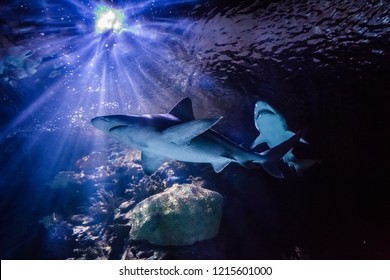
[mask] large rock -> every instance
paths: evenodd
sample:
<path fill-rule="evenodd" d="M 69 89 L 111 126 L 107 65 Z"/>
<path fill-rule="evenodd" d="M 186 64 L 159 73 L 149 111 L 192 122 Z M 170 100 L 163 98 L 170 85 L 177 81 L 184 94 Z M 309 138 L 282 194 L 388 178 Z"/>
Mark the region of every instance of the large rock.
<path fill-rule="evenodd" d="M 130 238 L 134 240 L 146 240 L 152 244 L 161 245 L 190 245 L 197 241 L 213 238 L 218 234 L 222 211 L 222 204 L 223 198 L 219 193 L 196 186 L 187 184 L 180 185 L 176 184 L 162 193 L 154 195 L 142 201 L 132 210 L 131 214 L 130 223 L 132 227 L 130 233 Z"/>

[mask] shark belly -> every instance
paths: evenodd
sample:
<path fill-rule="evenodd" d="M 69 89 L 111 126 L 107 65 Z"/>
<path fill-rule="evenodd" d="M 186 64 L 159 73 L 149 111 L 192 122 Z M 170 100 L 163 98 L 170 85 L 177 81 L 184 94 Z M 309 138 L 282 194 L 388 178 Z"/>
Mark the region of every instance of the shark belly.
<path fill-rule="evenodd" d="M 256 126 L 261 134 L 263 135 L 263 138 L 267 144 L 271 147 L 273 147 L 277 145 L 287 139 L 288 137 L 285 135 L 287 131 L 279 117 L 275 115 L 267 114 L 268 115 L 263 115 L 256 119 Z"/>
<path fill-rule="evenodd" d="M 143 151 L 160 157 L 182 161 L 186 162 L 203 163 L 228 162 L 235 161 L 234 156 L 229 156 L 230 152 L 223 146 L 213 139 L 207 136 L 207 132 L 194 138 L 189 142 L 184 145 L 178 145 L 174 143 L 167 141 L 161 140 L 161 138 L 157 138 L 153 141 L 149 143 L 148 147 L 143 148 L 141 147 Z"/>
<path fill-rule="evenodd" d="M 291 137 L 291 133 L 289 133 L 284 120 L 280 116 L 272 114 L 265 114 L 260 116 L 256 120 L 256 125 L 259 129 L 260 134 L 263 138 L 270 148 L 272 148 L 276 146 Z M 283 157 L 284 160 L 287 161 L 291 160 L 294 157 L 290 149 Z"/>
<path fill-rule="evenodd" d="M 284 129 L 280 129 L 276 128 L 275 129 L 269 130 L 263 130 L 260 132 L 263 137 L 265 143 L 271 148 L 272 148 L 287 140 L 287 139 L 291 137 Z M 286 161 L 290 160 L 294 157 L 292 153 L 292 149 L 290 149 L 282 158 Z"/>

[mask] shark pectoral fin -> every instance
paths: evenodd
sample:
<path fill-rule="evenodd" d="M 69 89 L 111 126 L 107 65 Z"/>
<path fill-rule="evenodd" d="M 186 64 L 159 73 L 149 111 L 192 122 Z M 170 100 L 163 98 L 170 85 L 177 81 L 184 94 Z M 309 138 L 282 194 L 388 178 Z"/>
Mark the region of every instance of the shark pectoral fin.
<path fill-rule="evenodd" d="M 216 118 L 202 119 L 189 121 L 169 128 L 163 131 L 163 137 L 168 139 L 172 142 L 176 144 L 180 145 L 188 143 L 195 137 L 201 134 L 209 129 L 219 121 L 223 117 L 214 117 Z"/>
<path fill-rule="evenodd" d="M 277 165 L 276 163 L 270 162 L 266 162 L 260 165 L 266 170 L 271 176 L 278 178 L 284 178 L 284 176 L 281 170 Z"/>
<path fill-rule="evenodd" d="M 255 140 L 252 144 L 250 148 L 253 149 L 259 145 L 263 143 L 266 143 L 266 140 L 263 134 L 260 134 Z"/>
<path fill-rule="evenodd" d="M 286 138 L 290 138 L 295 135 L 295 133 L 291 131 L 287 130 L 286 132 L 285 130 Z"/>
<path fill-rule="evenodd" d="M 286 131 L 287 138 L 289 138 L 293 136 L 294 134 L 294 132 L 288 131 Z M 300 142 L 305 144 L 309 144 L 309 142 L 302 138 L 302 136 L 301 137 L 299 141 Z M 303 135 L 304 134 L 302 131 L 302 135 Z"/>
<path fill-rule="evenodd" d="M 265 158 L 266 159 L 262 162 L 274 162 L 279 160 L 290 150 L 298 143 L 302 133 L 303 132 L 299 131 L 291 137 L 283 142 L 272 148 L 261 153 Z"/>
<path fill-rule="evenodd" d="M 302 138 L 301 138 L 299 142 L 303 143 L 304 144 L 311 144 L 309 142 Z"/>
<path fill-rule="evenodd" d="M 218 173 L 222 171 L 231 161 L 224 161 L 220 162 L 213 162 L 211 163 L 213 168 L 216 173 Z"/>
<path fill-rule="evenodd" d="M 152 175 L 155 171 L 156 173 L 157 169 L 167 160 L 164 158 L 163 158 L 142 152 L 141 157 L 141 163 L 144 171 L 146 175 Z"/>

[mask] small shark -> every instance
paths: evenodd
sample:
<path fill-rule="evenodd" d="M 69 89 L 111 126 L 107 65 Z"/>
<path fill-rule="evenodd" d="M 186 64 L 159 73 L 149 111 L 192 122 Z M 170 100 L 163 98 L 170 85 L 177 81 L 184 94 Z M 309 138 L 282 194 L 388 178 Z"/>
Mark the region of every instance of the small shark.
<path fill-rule="evenodd" d="M 269 144 L 267 145 L 272 148 L 279 145 L 296 134 L 288 130 L 286 121 L 282 115 L 267 103 L 263 101 L 258 101 L 255 106 L 254 113 L 254 118 L 256 127 L 260 134 L 255 140 L 251 146 L 251 150 L 252 149 L 263 143 Z M 302 174 L 303 170 L 319 162 L 316 160 L 305 160 L 297 159 L 293 154 L 291 149 L 283 156 L 283 161 L 289 165 L 289 167 L 294 169 L 298 174 Z M 302 137 L 299 141 L 303 143 L 308 144 Z"/>
<path fill-rule="evenodd" d="M 186 162 L 201 163 L 210 163 L 217 174 L 222 171 L 229 163 L 234 162 L 238 163 L 245 167 L 251 167 L 255 164 L 259 164 L 271 175 L 278 178 L 284 178 L 283 174 L 278 165 L 281 158 L 300 140 L 300 132 L 293 134 L 287 139 L 273 148 L 260 153 L 254 152 L 244 148 L 211 129 L 223 117 L 217 117 L 201 119 L 195 119 L 193 114 L 192 103 L 188 97 L 178 103 L 168 114 L 124 115 L 116 115 L 100 116 L 92 119 L 91 122 L 96 128 L 141 151 L 141 162 L 145 173 L 151 176 L 165 160 L 172 159 Z"/>

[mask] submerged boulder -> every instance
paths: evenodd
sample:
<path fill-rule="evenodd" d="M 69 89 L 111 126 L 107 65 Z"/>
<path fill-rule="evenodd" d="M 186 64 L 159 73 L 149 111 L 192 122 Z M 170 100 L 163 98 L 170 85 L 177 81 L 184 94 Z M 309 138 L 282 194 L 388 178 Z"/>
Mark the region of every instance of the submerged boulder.
<path fill-rule="evenodd" d="M 130 233 L 130 238 L 134 240 L 146 240 L 150 243 L 158 245 L 190 245 L 198 241 L 209 239 L 214 237 L 218 234 L 222 211 L 222 204 L 223 198 L 219 193 L 193 185 L 187 184 L 180 185 L 176 184 L 162 193 L 154 195 L 140 202 L 132 211 L 130 217 L 131 230 Z"/>

